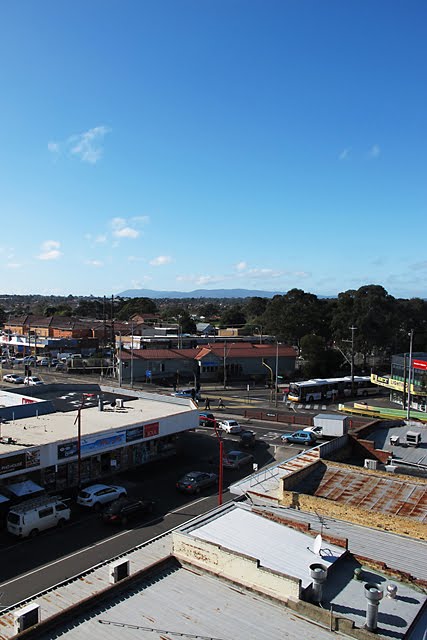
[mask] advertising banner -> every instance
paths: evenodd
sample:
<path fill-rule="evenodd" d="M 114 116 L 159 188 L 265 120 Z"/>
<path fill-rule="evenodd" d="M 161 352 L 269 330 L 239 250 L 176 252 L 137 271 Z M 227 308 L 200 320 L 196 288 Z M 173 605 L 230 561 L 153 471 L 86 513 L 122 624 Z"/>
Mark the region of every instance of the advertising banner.
<path fill-rule="evenodd" d="M 40 449 L 34 449 L 23 453 L 10 456 L 0 459 L 0 474 L 4 474 L 39 466 L 40 464 Z"/>
<path fill-rule="evenodd" d="M 413 369 L 414 368 L 422 370 L 427 371 L 427 363 L 426 361 L 418 360 L 414 360 L 412 361 L 413 365 Z"/>
<path fill-rule="evenodd" d="M 159 435 L 159 422 L 156 422 L 145 425 L 144 426 L 144 436 L 145 438 L 152 437 L 158 435 Z"/>

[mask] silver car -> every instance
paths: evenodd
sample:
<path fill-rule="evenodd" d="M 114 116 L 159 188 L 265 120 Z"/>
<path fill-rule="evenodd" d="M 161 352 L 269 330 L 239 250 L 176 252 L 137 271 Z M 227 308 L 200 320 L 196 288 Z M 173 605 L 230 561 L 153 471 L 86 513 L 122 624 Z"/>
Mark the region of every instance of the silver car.
<path fill-rule="evenodd" d="M 127 490 L 123 487 L 114 485 L 94 484 L 83 489 L 79 492 L 76 503 L 82 506 L 94 508 L 95 510 L 99 510 L 103 504 L 106 504 L 118 499 L 123 496 L 127 496 Z"/>

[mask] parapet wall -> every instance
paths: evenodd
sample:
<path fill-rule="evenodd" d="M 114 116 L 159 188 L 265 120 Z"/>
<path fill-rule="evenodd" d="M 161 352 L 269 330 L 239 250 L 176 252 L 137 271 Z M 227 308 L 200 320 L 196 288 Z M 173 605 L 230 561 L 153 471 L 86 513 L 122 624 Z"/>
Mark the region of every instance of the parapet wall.
<path fill-rule="evenodd" d="M 284 602 L 291 597 L 299 599 L 301 595 L 301 580 L 262 566 L 256 558 L 235 552 L 218 545 L 186 535 L 178 531 L 174 531 L 172 535 L 173 539 L 173 554 L 179 561 L 198 567 L 215 575 L 229 580 L 237 584 L 278 600 Z"/>

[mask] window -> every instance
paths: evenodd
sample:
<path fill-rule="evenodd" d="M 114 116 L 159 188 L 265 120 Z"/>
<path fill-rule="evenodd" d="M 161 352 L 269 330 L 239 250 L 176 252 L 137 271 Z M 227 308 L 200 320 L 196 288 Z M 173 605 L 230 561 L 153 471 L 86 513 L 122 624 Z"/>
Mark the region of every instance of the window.
<path fill-rule="evenodd" d="M 49 508 L 40 509 L 38 513 L 40 518 L 43 518 L 48 516 L 53 515 L 54 511 L 53 512 L 53 507 L 47 507 Z"/>

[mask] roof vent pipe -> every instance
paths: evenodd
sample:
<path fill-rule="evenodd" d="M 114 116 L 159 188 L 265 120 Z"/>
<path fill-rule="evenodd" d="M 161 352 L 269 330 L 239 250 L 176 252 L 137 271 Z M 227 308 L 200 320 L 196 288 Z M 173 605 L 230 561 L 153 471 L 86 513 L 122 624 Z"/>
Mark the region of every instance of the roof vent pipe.
<path fill-rule="evenodd" d="M 383 591 L 382 587 L 378 584 L 372 583 L 366 583 L 364 587 L 365 593 L 367 600 L 367 608 L 365 628 L 372 632 L 377 632 L 378 616 L 378 611 L 379 603 L 383 597 Z"/>
<path fill-rule="evenodd" d="M 391 599 L 396 599 L 397 593 L 397 585 L 392 583 L 391 583 L 387 585 L 387 592 L 386 597 L 390 598 Z"/>
<path fill-rule="evenodd" d="M 327 574 L 327 567 L 324 565 L 318 563 L 310 564 L 310 574 L 313 581 L 312 588 L 312 599 L 314 603 L 321 603 L 323 595 L 323 585 L 326 580 Z"/>

